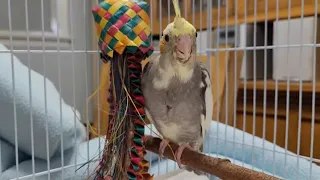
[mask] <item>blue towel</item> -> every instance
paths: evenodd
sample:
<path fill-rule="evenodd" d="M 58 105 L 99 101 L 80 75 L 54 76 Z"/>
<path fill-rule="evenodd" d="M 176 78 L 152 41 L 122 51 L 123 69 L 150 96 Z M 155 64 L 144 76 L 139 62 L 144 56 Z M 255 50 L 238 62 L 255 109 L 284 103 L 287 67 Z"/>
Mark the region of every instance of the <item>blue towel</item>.
<path fill-rule="evenodd" d="M 273 165 L 275 169 L 274 175 L 280 178 L 291 180 L 300 179 L 304 180 L 309 179 L 316 180 L 320 179 L 320 167 L 315 164 L 310 164 L 310 162 L 300 157 L 299 160 L 300 165 L 299 170 L 299 176 L 297 176 L 297 156 L 293 153 L 288 153 L 286 166 L 284 159 L 284 149 L 278 146 L 276 148 L 274 166 L 272 162 L 273 158 L 273 144 L 269 142 L 265 141 L 265 150 L 262 151 L 263 140 L 261 138 L 255 137 L 255 149 L 252 148 L 253 136 L 252 135 L 225 125 L 212 121 L 210 129 L 205 141 L 205 154 L 215 157 L 224 157 L 228 158 L 234 163 L 248 168 L 252 168 L 257 171 L 262 171 L 268 174 L 273 174 Z M 75 167 L 66 168 L 64 172 L 64 179 L 85 179 L 94 173 L 94 169 L 98 163 L 97 159 L 100 143 L 100 148 L 104 148 L 104 141 L 102 137 L 99 144 L 99 138 L 95 138 L 88 142 L 83 142 L 77 147 L 64 152 L 64 166 L 74 164 L 76 157 L 78 163 L 85 162 L 93 158 L 93 161 L 79 169 L 75 174 Z M 168 159 L 168 169 L 166 160 L 159 160 L 159 156 L 157 154 L 147 151 L 146 158 L 151 163 L 150 172 L 156 176 L 161 175 L 167 172 L 173 171 L 178 166 L 172 161 Z M 19 176 L 24 176 L 32 174 L 32 163 L 30 159 L 19 164 Z M 6 180 L 16 177 L 16 166 L 4 171 L 0 179 Z M 47 171 L 47 162 L 36 158 L 36 172 Z M 50 168 L 57 168 L 61 166 L 61 158 L 60 154 L 56 154 L 51 160 Z M 51 179 L 61 179 L 61 172 L 55 172 L 51 174 Z M 42 180 L 48 179 L 47 175 L 40 176 L 37 176 L 37 179 Z M 146 129 L 146 134 L 151 134 L 149 128 L 156 129 L 152 126 L 148 126 Z M 312 166 L 312 176 L 309 175 L 310 165 Z M 244 136 L 244 142 L 245 146 L 242 146 L 243 134 Z M 215 137 L 219 134 L 219 140 Z M 217 147 L 219 147 L 219 153 L 217 153 Z M 265 161 L 262 161 L 263 153 Z M 233 134 L 235 134 L 235 141 L 233 141 L 234 137 Z M 87 154 L 89 148 L 89 158 Z M 252 164 L 252 156 L 254 160 Z M 225 136 L 225 131 L 228 134 Z"/>
<path fill-rule="evenodd" d="M 15 148 L 9 143 L 2 139 L 0 139 L 0 156 L 1 154 L 0 161 L 0 173 L 5 170 L 15 165 L 16 163 Z M 26 154 L 20 151 L 18 151 L 18 163 L 25 160 L 29 159 L 31 157 Z"/>
<path fill-rule="evenodd" d="M 299 157 L 295 154 L 287 151 L 287 157 L 285 153 L 285 149 L 281 147 L 262 139 L 263 138 L 256 137 L 250 134 L 226 125 L 213 121 L 212 122 L 204 143 L 204 152 L 209 155 L 215 157 L 225 157 L 229 159 L 234 163 L 249 168 L 285 179 L 290 180 L 298 179 L 303 180 L 311 179 L 316 180 L 320 180 L 320 167 L 301 157 Z M 154 172 L 158 173 L 158 167 L 154 167 L 159 164 L 161 165 L 159 175 L 165 173 L 164 169 L 166 169 L 166 162 L 159 161 L 159 156 L 153 153 L 148 153 L 148 160 L 152 163 Z M 146 134 L 154 135 L 153 130 L 158 134 L 154 127 L 153 128 L 151 132 L 149 128 L 146 128 Z M 299 160 L 299 167 L 296 165 Z M 172 165 L 169 170 L 173 170 Z M 274 147 L 276 151 L 272 151 Z M 310 169 L 312 169 L 312 174 L 310 170 Z"/>
<path fill-rule="evenodd" d="M 42 159 L 47 159 L 47 154 L 49 158 L 61 150 L 61 134 L 63 134 L 63 150 L 65 150 L 73 147 L 72 141 L 85 141 L 85 127 L 79 120 L 75 120 L 75 116 L 81 119 L 79 112 L 73 110 L 71 106 L 67 105 L 62 98 L 62 112 L 61 119 L 63 126 L 60 125 L 60 94 L 52 82 L 38 73 L 32 70 L 30 70 L 31 75 L 32 107 L 29 106 L 29 68 L 23 64 L 13 54 L 13 67 L 11 63 L 11 53 L 0 53 L 0 125 L 0 137 L 15 146 L 15 135 L 14 120 L 15 116 L 13 87 L 12 68 L 14 72 L 15 97 L 17 128 L 17 137 L 19 150 L 29 155 L 32 155 L 31 126 L 30 114 L 32 113 L 33 121 L 34 145 L 34 157 Z M 46 126 L 48 123 L 48 130 L 49 152 L 47 152 L 46 141 Z M 45 88 L 44 79 L 46 83 L 47 116 L 46 114 L 45 101 Z M 0 44 L 0 50 L 8 50 L 4 45 Z"/>
<path fill-rule="evenodd" d="M 63 152 L 64 159 L 63 164 L 66 168 L 62 171 L 60 170 L 53 172 L 49 175 L 51 180 L 61 180 L 63 175 L 64 180 L 70 179 L 71 180 L 82 180 L 88 179 L 87 177 L 93 174 L 95 169 L 98 164 L 97 160 L 99 156 L 99 140 L 100 142 L 100 149 L 102 152 L 104 145 L 104 138 L 96 138 L 86 142 L 84 142 L 74 147 L 67 150 Z M 13 178 L 26 176 L 25 179 L 32 180 L 32 160 L 28 160 L 24 161 L 19 164 L 19 171 L 17 174 L 16 165 L 4 171 L 0 177 L 1 180 L 8 180 Z M 35 173 L 45 172 L 39 175 L 35 175 L 37 180 L 45 180 L 49 179 L 47 171 L 48 171 L 48 164 L 46 160 L 35 158 Z M 61 153 L 56 153 L 50 160 L 50 169 L 54 169 L 62 167 L 62 163 Z M 92 159 L 92 162 L 87 164 L 82 167 L 81 166 Z M 76 164 L 81 164 L 75 167 L 74 165 Z"/>
<path fill-rule="evenodd" d="M 250 134 L 226 125 L 216 122 L 212 122 L 209 134 L 209 138 L 206 139 L 205 146 L 205 152 L 208 152 L 226 156 L 250 165 L 256 168 L 269 173 L 274 174 L 285 179 L 298 179 L 302 180 L 309 179 L 320 179 L 320 167 L 315 164 L 288 151 L 286 153 L 285 149 L 272 143 Z M 297 165 L 299 160 L 299 168 Z M 312 173 L 310 170 L 312 167 Z"/>

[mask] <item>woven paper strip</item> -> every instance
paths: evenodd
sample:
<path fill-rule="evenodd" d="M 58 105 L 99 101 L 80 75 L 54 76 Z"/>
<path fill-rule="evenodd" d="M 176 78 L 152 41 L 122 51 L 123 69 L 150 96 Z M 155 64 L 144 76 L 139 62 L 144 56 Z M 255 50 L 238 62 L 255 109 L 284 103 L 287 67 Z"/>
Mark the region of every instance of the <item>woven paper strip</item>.
<path fill-rule="evenodd" d="M 102 2 L 92 10 L 95 22 L 96 28 L 97 37 L 99 40 L 99 46 L 105 56 L 110 60 L 113 56 L 115 50 L 120 55 L 126 52 L 132 54 L 136 53 L 138 49 L 139 50 L 144 53 L 147 57 L 151 55 L 154 49 L 151 43 L 151 31 L 149 26 L 150 20 L 148 14 L 148 4 L 144 2 L 137 2 L 137 3 L 127 0 L 107 0 Z"/>

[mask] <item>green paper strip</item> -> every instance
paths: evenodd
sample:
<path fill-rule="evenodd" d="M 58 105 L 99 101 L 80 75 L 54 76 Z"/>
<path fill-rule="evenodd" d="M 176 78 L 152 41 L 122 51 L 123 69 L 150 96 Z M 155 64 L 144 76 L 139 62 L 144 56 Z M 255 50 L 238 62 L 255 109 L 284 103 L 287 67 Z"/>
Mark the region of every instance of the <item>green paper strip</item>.
<path fill-rule="evenodd" d="M 141 125 L 135 125 L 135 129 L 138 134 L 143 135 L 144 133 L 144 127 L 142 126 L 141 128 Z"/>
<path fill-rule="evenodd" d="M 139 168 L 140 167 L 136 165 L 132 163 L 132 164 L 134 171 L 137 171 Z"/>
<path fill-rule="evenodd" d="M 136 180 L 136 176 L 130 173 L 126 173 L 128 174 L 128 179 L 132 180 Z"/>
<path fill-rule="evenodd" d="M 133 84 L 134 82 L 135 84 L 140 83 L 140 79 L 133 79 L 131 80 Z"/>
<path fill-rule="evenodd" d="M 141 146 L 142 146 L 142 139 L 139 137 L 134 137 L 133 140 L 134 142 Z"/>
<path fill-rule="evenodd" d="M 149 14 L 149 8 L 147 7 L 149 7 L 147 3 L 143 2 L 137 2 L 138 5 L 145 11 L 146 11 L 147 14 Z"/>
<path fill-rule="evenodd" d="M 94 13 L 94 16 L 95 22 L 100 22 L 102 18 L 96 13 Z"/>
<path fill-rule="evenodd" d="M 138 90 L 140 89 L 135 89 L 134 88 L 133 93 L 138 95 L 142 95 L 142 91 Z"/>
<path fill-rule="evenodd" d="M 109 44 L 109 46 L 113 49 L 116 44 L 118 41 L 116 38 L 112 38 Z"/>
<path fill-rule="evenodd" d="M 127 34 L 127 35 L 129 39 L 133 41 L 137 36 L 135 32 L 133 31 L 132 31 Z M 132 28 L 130 25 L 132 24 L 131 21 L 131 19 L 128 23 L 128 26 Z M 135 46 L 134 46 L 134 47 L 138 48 Z"/>
<path fill-rule="evenodd" d="M 107 11 L 111 6 L 108 2 L 107 4 L 104 0 L 104 2 L 101 2 L 99 5 L 99 6 Z"/>
<path fill-rule="evenodd" d="M 131 28 L 125 24 L 120 28 L 120 31 L 124 34 L 128 34 L 131 30 Z"/>
<path fill-rule="evenodd" d="M 125 5 L 121 7 L 121 9 L 120 7 L 118 11 L 123 12 L 123 14 L 128 11 L 129 7 Z"/>
<path fill-rule="evenodd" d="M 136 148 L 133 147 L 131 150 L 131 152 L 135 154 L 137 156 L 138 156 L 138 152 L 137 152 Z"/>

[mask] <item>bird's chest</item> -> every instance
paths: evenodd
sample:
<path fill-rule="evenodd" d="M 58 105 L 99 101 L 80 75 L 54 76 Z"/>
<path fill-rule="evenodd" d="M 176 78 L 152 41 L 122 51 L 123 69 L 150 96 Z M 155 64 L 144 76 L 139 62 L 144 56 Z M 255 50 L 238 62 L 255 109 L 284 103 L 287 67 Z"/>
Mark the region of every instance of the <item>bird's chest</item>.
<path fill-rule="evenodd" d="M 180 101 L 184 99 L 189 95 L 190 95 L 191 91 L 190 87 L 186 87 L 186 86 L 181 85 L 179 86 L 173 87 L 169 87 L 169 88 L 164 90 L 164 93 L 163 91 L 165 98 L 166 96 L 166 100 L 171 101 Z"/>
<path fill-rule="evenodd" d="M 182 83 L 177 80 L 175 80 L 173 79 L 168 87 L 169 88 L 164 89 L 162 93 L 164 94 L 165 99 L 168 104 L 187 103 L 195 102 L 200 100 L 200 88 L 201 87 L 197 86 L 196 81 L 190 81 L 186 83 Z"/>

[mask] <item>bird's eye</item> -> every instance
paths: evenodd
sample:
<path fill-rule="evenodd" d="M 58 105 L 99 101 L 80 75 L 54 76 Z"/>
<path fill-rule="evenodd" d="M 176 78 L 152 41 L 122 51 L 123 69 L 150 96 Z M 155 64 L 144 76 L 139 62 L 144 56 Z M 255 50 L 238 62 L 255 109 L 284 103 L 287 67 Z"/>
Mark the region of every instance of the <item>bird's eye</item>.
<path fill-rule="evenodd" d="M 165 35 L 165 41 L 168 42 L 169 40 L 169 36 L 167 35 Z"/>

